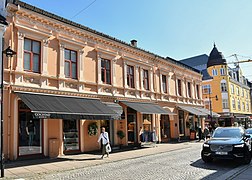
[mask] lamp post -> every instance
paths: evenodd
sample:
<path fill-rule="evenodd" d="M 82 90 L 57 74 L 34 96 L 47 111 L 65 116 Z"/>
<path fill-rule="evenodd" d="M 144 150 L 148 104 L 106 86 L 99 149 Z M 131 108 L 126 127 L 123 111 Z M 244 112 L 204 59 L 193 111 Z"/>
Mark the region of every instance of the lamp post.
<path fill-rule="evenodd" d="M 218 96 L 217 95 L 212 97 L 210 95 L 210 89 L 209 92 L 208 97 L 209 101 L 210 115 L 210 123 L 213 129 L 214 126 L 213 123 L 212 115 L 213 117 L 212 113 L 213 115 L 212 108 L 212 100 L 210 99 L 215 98 L 216 101 L 218 101 Z"/>
<path fill-rule="evenodd" d="M 4 164 L 3 160 L 4 162 L 3 146 L 3 91 L 4 87 L 3 82 L 4 69 L 3 60 L 3 55 L 5 54 L 7 58 L 14 57 L 12 56 L 16 54 L 16 52 L 11 49 L 10 46 L 8 48 L 3 51 L 2 52 L 1 72 L 1 137 L 0 135 L 1 139 L 0 155 L 1 167 L 1 177 L 4 177 Z"/>

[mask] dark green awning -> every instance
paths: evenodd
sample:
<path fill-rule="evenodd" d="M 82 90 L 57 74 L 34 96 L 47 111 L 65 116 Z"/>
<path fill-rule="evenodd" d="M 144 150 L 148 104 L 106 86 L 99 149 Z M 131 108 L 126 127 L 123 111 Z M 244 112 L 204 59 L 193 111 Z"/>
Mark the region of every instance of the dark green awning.
<path fill-rule="evenodd" d="M 22 100 L 31 110 L 34 114 L 34 116 L 38 118 L 57 119 L 79 119 L 102 120 L 109 120 L 113 119 L 113 116 L 118 115 L 108 107 L 102 103 L 99 99 L 91 99 L 75 97 L 58 96 L 54 95 L 37 94 L 25 93 L 17 92 L 18 95 Z"/>

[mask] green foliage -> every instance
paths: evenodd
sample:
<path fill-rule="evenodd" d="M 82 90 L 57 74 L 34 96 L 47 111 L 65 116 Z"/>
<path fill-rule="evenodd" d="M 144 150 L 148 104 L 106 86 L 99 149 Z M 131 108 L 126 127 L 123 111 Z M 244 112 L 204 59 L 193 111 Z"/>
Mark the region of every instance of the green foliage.
<path fill-rule="evenodd" d="M 88 127 L 88 132 L 89 136 L 94 136 L 98 134 L 98 127 L 96 122 L 89 124 Z"/>
<path fill-rule="evenodd" d="M 118 137 L 122 140 L 125 136 L 124 132 L 122 130 L 118 130 L 117 133 Z"/>

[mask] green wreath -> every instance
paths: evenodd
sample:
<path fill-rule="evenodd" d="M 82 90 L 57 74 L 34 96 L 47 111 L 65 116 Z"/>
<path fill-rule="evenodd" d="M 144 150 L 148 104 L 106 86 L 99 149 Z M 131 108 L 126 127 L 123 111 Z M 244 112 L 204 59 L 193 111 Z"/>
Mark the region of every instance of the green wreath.
<path fill-rule="evenodd" d="M 89 136 L 93 136 L 97 135 L 98 131 L 98 127 L 96 123 L 92 123 L 88 125 L 88 132 Z"/>

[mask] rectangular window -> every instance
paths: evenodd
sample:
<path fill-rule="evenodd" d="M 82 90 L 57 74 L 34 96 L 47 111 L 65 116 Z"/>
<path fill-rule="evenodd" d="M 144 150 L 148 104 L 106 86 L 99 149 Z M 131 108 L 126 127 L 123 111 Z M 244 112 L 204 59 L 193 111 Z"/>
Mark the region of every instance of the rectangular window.
<path fill-rule="evenodd" d="M 230 85 L 231 93 L 234 94 L 234 85 L 232 84 Z"/>
<path fill-rule="evenodd" d="M 182 96 L 182 84 L 180 79 L 177 80 L 178 88 L 178 95 L 181 96 Z"/>
<path fill-rule="evenodd" d="M 242 111 L 245 111 L 245 104 L 246 103 L 242 102 Z"/>
<path fill-rule="evenodd" d="M 236 93 L 238 97 L 240 95 L 239 88 L 240 87 L 236 87 Z"/>
<path fill-rule="evenodd" d="M 244 89 L 242 89 L 242 97 L 244 97 Z"/>
<path fill-rule="evenodd" d="M 188 97 L 191 97 L 191 83 L 189 81 L 187 84 L 188 93 Z"/>
<path fill-rule="evenodd" d="M 212 70 L 212 75 L 215 76 L 219 75 L 218 74 L 218 71 L 215 69 Z"/>
<path fill-rule="evenodd" d="M 228 99 L 222 99 L 222 103 L 223 109 L 227 109 L 228 107 Z"/>
<path fill-rule="evenodd" d="M 77 120 L 63 120 L 63 138 L 64 148 L 64 152 L 69 151 L 79 150 L 79 121 Z"/>
<path fill-rule="evenodd" d="M 232 98 L 232 105 L 233 109 L 236 109 L 236 105 L 235 100 L 236 99 Z"/>
<path fill-rule="evenodd" d="M 200 98 L 199 85 L 196 85 L 196 94 L 198 99 L 200 99 Z"/>
<path fill-rule="evenodd" d="M 220 73 L 222 76 L 227 74 L 225 74 L 225 69 L 223 68 L 220 69 Z"/>
<path fill-rule="evenodd" d="M 78 52 L 67 49 L 65 49 L 64 53 L 65 57 L 65 77 L 75 79 L 77 79 L 77 53 Z"/>
<path fill-rule="evenodd" d="M 41 44 L 40 42 L 25 38 L 24 41 L 24 70 L 27 71 L 38 73 L 40 73 L 41 49 Z"/>
<path fill-rule="evenodd" d="M 143 86 L 145 90 L 149 90 L 149 81 L 148 70 L 143 70 Z"/>
<path fill-rule="evenodd" d="M 111 61 L 106 59 L 101 59 L 101 79 L 103 83 L 107 84 L 111 84 Z"/>
<path fill-rule="evenodd" d="M 128 87 L 132 88 L 136 87 L 134 85 L 134 67 L 129 65 L 127 65 L 127 83 Z"/>
<path fill-rule="evenodd" d="M 246 103 L 246 109 L 248 113 L 249 111 L 249 105 L 247 101 Z"/>
<path fill-rule="evenodd" d="M 209 85 L 203 85 L 202 88 L 203 94 L 211 94 L 211 85 L 207 84 Z"/>
<path fill-rule="evenodd" d="M 238 110 L 241 110 L 240 100 L 238 100 Z"/>
<path fill-rule="evenodd" d="M 162 75 L 162 89 L 164 93 L 167 93 L 167 79 L 165 75 Z"/>
<path fill-rule="evenodd" d="M 221 85 L 221 91 L 223 92 L 227 92 L 227 87 L 225 82 L 222 82 Z"/>

